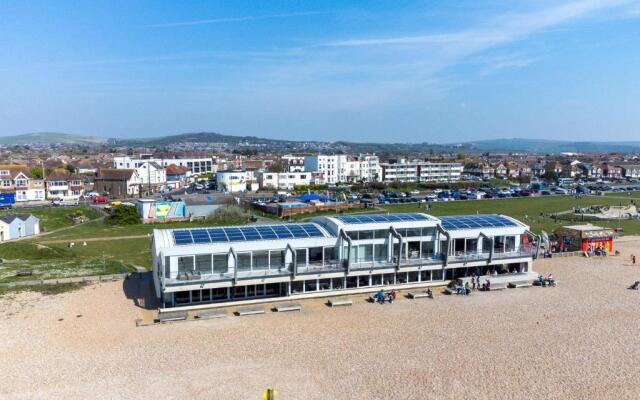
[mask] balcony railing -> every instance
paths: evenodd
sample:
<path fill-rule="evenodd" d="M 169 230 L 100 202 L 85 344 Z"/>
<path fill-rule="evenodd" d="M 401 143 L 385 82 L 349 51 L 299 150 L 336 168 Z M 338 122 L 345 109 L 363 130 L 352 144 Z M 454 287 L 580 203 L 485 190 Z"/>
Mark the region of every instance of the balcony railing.
<path fill-rule="evenodd" d="M 321 262 L 311 263 L 303 265 L 302 264 L 298 264 L 296 269 L 297 273 L 306 273 L 329 272 L 337 272 L 345 270 L 345 265 L 344 261 L 340 260 L 327 260 L 329 261 Z"/>

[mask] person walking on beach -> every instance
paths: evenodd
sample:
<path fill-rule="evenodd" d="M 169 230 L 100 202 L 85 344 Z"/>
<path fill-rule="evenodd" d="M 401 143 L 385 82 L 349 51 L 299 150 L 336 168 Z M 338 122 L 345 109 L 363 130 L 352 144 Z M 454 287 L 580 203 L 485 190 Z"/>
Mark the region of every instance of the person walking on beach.
<path fill-rule="evenodd" d="M 472 286 L 472 290 L 475 291 L 476 289 L 476 277 L 475 272 L 472 276 L 471 280 Z"/>
<path fill-rule="evenodd" d="M 636 256 L 632 254 L 631 257 L 632 265 L 635 265 L 636 263 Z"/>

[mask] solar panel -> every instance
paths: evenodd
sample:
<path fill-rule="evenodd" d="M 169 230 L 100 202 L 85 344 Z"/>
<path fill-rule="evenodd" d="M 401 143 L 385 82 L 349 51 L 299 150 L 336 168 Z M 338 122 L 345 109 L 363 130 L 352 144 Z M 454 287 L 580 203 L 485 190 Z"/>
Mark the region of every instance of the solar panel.
<path fill-rule="evenodd" d="M 310 223 L 304 223 L 302 224 L 272 225 L 250 226 L 238 227 L 181 229 L 173 231 L 174 243 L 179 245 L 242 241 L 301 238 L 318 237 L 324 237 L 324 233 L 314 224 Z"/>
<path fill-rule="evenodd" d="M 394 222 L 417 221 L 423 221 L 431 219 L 428 216 L 417 213 L 397 213 L 393 214 L 375 214 L 357 215 L 337 216 L 335 218 L 346 224 L 378 223 L 383 222 Z"/>
<path fill-rule="evenodd" d="M 498 227 L 519 226 L 517 223 L 503 216 L 494 214 L 489 214 L 485 215 L 473 215 L 451 216 L 446 216 L 440 217 L 443 228 L 447 230 L 472 229 Z"/>

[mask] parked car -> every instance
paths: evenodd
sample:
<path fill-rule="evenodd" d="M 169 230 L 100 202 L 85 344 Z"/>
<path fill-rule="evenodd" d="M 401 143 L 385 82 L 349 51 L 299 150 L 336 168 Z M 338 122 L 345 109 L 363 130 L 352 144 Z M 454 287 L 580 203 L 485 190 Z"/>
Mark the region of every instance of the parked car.
<path fill-rule="evenodd" d="M 97 204 L 103 203 L 107 203 L 108 202 L 108 198 L 104 196 L 96 196 L 94 197 L 93 198 L 93 202 Z"/>

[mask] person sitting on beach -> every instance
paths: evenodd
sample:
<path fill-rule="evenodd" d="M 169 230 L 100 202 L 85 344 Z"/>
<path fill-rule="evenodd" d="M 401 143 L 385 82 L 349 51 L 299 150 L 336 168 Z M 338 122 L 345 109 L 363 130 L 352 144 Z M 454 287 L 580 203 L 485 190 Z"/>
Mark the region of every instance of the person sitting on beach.
<path fill-rule="evenodd" d="M 555 285 L 555 281 L 554 277 L 552 273 L 550 273 L 546 279 L 546 281 L 550 286 L 554 286 Z"/>
<path fill-rule="evenodd" d="M 392 289 L 390 293 L 391 298 L 395 301 L 397 296 L 397 291 L 394 289 Z"/>
<path fill-rule="evenodd" d="M 467 283 L 466 281 L 464 289 L 465 291 L 465 295 L 469 295 L 471 291 L 468 281 Z"/>
<path fill-rule="evenodd" d="M 489 279 L 486 279 L 486 290 L 489 291 L 490 291 L 490 287 L 491 283 Z"/>
<path fill-rule="evenodd" d="M 628 288 L 634 290 L 639 290 L 640 286 L 640 281 L 635 281 L 634 284 L 633 284 Z"/>
<path fill-rule="evenodd" d="M 538 280 L 541 286 L 545 286 L 545 277 L 543 275 L 539 275 Z"/>
<path fill-rule="evenodd" d="M 375 297 L 377 301 L 381 304 L 383 304 L 385 299 L 384 291 L 381 289 L 376 293 Z"/>
<path fill-rule="evenodd" d="M 426 292 L 428 297 L 431 298 L 433 298 L 433 294 L 431 289 L 429 287 Z"/>

